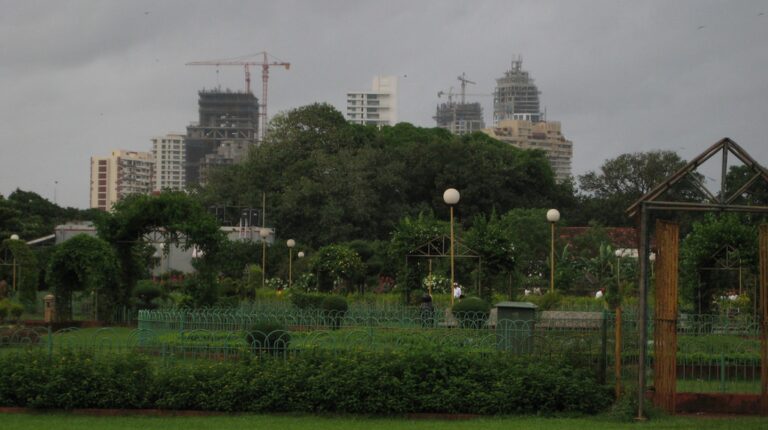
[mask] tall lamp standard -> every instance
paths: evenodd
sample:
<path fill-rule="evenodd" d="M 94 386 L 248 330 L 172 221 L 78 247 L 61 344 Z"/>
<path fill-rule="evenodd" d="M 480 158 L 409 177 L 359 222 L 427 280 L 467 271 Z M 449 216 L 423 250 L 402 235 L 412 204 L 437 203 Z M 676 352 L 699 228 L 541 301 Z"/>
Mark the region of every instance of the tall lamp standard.
<path fill-rule="evenodd" d="M 12 287 L 13 295 L 14 293 L 15 295 L 17 286 L 16 285 L 16 261 L 15 254 L 13 255 L 12 272 Z M 11 240 L 18 241 L 20 237 L 16 234 L 12 234 L 10 237 Z"/>
<path fill-rule="evenodd" d="M 289 289 L 291 288 L 292 284 L 292 250 L 295 246 L 296 242 L 292 239 L 288 239 L 286 243 L 286 244 L 289 249 Z"/>
<path fill-rule="evenodd" d="M 455 281 L 455 262 L 454 248 L 455 250 L 454 241 L 454 206 L 460 201 L 460 195 L 459 191 L 453 188 L 445 189 L 443 196 L 444 201 L 450 208 L 450 250 L 451 292 L 451 305 L 453 306 L 454 301 Z"/>
<path fill-rule="evenodd" d="M 262 227 L 259 232 L 261 238 L 262 244 L 262 288 L 265 288 L 266 270 L 266 245 L 267 239 L 269 235 L 269 231 Z"/>
<path fill-rule="evenodd" d="M 549 209 L 546 214 L 547 221 L 550 223 L 551 229 L 550 269 L 550 292 L 554 294 L 554 285 L 555 263 L 554 245 L 555 243 L 555 223 L 559 221 L 560 217 L 560 212 L 556 209 Z"/>

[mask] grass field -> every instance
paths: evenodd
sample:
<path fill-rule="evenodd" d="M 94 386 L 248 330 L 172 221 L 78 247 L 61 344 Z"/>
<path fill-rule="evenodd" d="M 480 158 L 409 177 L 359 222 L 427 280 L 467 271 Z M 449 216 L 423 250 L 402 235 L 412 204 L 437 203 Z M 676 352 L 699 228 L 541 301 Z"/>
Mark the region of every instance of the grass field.
<path fill-rule="evenodd" d="M 427 419 L 393 419 L 378 418 L 252 415 L 190 417 L 143 417 L 139 416 L 97 417 L 68 414 L 35 414 L 9 413 L 0 415 L 0 423 L 3 430 L 49 429 L 66 430 L 91 429 L 110 430 L 137 429 L 181 430 L 214 429 L 236 430 L 240 429 L 323 430 L 367 429 L 462 430 L 466 429 L 501 430 L 517 429 L 536 430 L 620 430 L 625 429 L 662 430 L 690 429 L 713 430 L 735 430 L 768 429 L 768 419 L 753 417 L 723 418 L 681 417 L 666 417 L 641 423 L 620 423 L 600 417 L 592 418 L 537 418 L 533 417 L 476 419 L 456 421 Z"/>

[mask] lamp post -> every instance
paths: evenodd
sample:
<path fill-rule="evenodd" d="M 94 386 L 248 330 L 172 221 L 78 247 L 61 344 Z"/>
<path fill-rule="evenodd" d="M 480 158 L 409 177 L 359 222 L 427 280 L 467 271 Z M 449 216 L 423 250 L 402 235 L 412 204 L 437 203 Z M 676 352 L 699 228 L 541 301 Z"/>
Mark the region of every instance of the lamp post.
<path fill-rule="evenodd" d="M 621 303 L 619 300 L 615 309 L 614 357 L 615 396 L 618 400 L 621 394 L 622 365 L 621 361 L 622 341 L 622 310 Z M 622 249 L 618 249 L 614 252 L 617 259 L 617 294 L 621 296 L 620 268 L 621 262 L 621 258 L 630 254 L 628 250 Z"/>
<path fill-rule="evenodd" d="M 554 245 L 555 243 L 555 223 L 559 221 L 560 217 L 560 212 L 556 209 L 549 209 L 546 214 L 547 221 L 550 223 L 551 229 L 550 269 L 550 292 L 554 294 L 554 285 L 555 263 Z"/>
<path fill-rule="evenodd" d="M 291 288 L 292 284 L 292 250 L 296 243 L 294 239 L 288 239 L 286 243 L 286 244 L 289 249 L 289 289 Z"/>
<path fill-rule="evenodd" d="M 455 279 L 455 262 L 454 248 L 455 250 L 454 241 L 454 206 L 460 201 L 460 195 L 459 191 L 453 188 L 450 188 L 444 191 L 443 198 L 444 202 L 450 207 L 450 261 L 451 283 L 451 305 L 453 306 L 454 301 Z"/>
<path fill-rule="evenodd" d="M 261 238 L 262 244 L 262 288 L 265 288 L 266 268 L 266 240 L 270 233 L 263 227 L 258 231 Z"/>
<path fill-rule="evenodd" d="M 15 295 L 17 286 L 16 285 L 16 262 L 15 253 L 13 254 L 12 271 L 12 287 L 13 295 L 14 293 Z M 10 237 L 11 240 L 18 241 L 20 237 L 16 234 L 12 234 Z"/>

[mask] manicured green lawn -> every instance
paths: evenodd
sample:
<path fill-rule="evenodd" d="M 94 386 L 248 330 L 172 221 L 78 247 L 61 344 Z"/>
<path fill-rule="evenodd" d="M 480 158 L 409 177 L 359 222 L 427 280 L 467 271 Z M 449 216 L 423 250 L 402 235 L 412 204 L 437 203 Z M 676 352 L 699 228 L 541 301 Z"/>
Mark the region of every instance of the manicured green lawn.
<path fill-rule="evenodd" d="M 65 430 L 88 429 L 116 430 L 127 429 L 165 429 L 194 430 L 201 429 L 251 430 L 255 429 L 308 430 L 340 430 L 365 428 L 369 430 L 388 429 L 409 429 L 461 430 L 465 429 L 500 430 L 518 429 L 535 430 L 570 430 L 673 429 L 730 430 L 768 429 L 768 419 L 753 417 L 719 418 L 667 417 L 642 423 L 620 423 L 601 418 L 535 418 L 531 417 L 463 420 L 459 421 L 424 419 L 386 419 L 380 418 L 248 415 L 192 417 L 145 417 L 133 416 L 111 417 L 98 417 L 64 414 L 32 414 L 11 413 L 0 415 L 0 423 L 3 430 L 50 429 Z"/>

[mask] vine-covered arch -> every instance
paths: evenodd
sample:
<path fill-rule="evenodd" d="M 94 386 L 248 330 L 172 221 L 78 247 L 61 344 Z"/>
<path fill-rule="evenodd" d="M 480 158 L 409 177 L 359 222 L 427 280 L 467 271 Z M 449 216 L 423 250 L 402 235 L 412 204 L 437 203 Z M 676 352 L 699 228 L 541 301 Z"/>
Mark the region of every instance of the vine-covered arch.
<path fill-rule="evenodd" d="M 114 251 L 106 241 L 84 234 L 80 234 L 56 246 L 50 258 L 46 275 L 46 281 L 55 296 L 56 314 L 57 321 L 70 321 L 72 317 L 72 300 L 74 292 L 87 292 L 95 310 L 95 319 L 104 319 L 104 316 L 112 314 L 115 306 L 119 300 L 119 290 L 115 286 L 118 270 L 117 260 Z"/>
<path fill-rule="evenodd" d="M 23 240 L 9 238 L 4 240 L 0 244 L 0 280 L 6 281 L 8 291 L 5 292 L 7 296 L 13 295 L 27 307 L 33 307 L 36 299 L 36 295 L 39 273 L 38 261 L 35 255 L 27 244 Z"/>
<path fill-rule="evenodd" d="M 137 248 L 147 243 L 147 237 L 161 235 L 166 243 L 180 246 L 185 249 L 195 247 L 201 257 L 199 267 L 200 273 L 212 277 L 214 264 L 224 236 L 215 220 L 197 200 L 182 192 L 169 191 L 153 195 L 132 195 L 117 203 L 114 207 L 112 213 L 97 221 L 98 235 L 111 244 L 115 251 L 120 264 L 120 302 L 127 304 L 132 290 L 144 268 L 141 260 L 136 257 Z"/>

